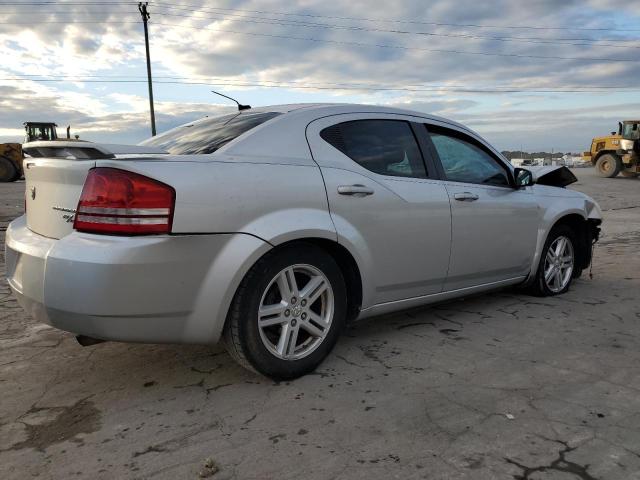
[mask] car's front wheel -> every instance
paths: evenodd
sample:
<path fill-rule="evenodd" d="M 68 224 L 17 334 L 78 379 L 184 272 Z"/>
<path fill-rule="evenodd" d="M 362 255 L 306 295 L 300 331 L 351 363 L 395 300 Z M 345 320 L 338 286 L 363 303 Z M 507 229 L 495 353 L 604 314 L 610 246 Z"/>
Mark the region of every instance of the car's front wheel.
<path fill-rule="evenodd" d="M 292 379 L 313 371 L 329 353 L 335 344 L 346 319 L 347 303 L 345 283 L 339 267 L 328 253 L 312 244 L 300 243 L 276 250 L 266 255 L 255 264 L 244 278 L 234 298 L 226 322 L 224 334 L 225 345 L 230 353 L 242 366 L 276 379 Z"/>
<path fill-rule="evenodd" d="M 576 262 L 576 237 L 572 229 L 566 225 L 558 225 L 551 230 L 543 249 L 537 272 L 535 281 L 531 288 L 533 293 L 540 296 L 550 296 L 565 293 L 569 288 L 573 278 L 576 277 L 578 272 Z"/>

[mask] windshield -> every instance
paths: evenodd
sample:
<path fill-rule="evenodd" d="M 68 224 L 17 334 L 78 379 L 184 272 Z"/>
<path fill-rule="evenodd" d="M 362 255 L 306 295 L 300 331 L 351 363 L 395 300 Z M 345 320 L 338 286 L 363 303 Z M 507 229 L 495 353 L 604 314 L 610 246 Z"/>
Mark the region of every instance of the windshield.
<path fill-rule="evenodd" d="M 208 154 L 212 153 L 244 133 L 281 114 L 277 112 L 258 112 L 244 111 L 242 112 L 204 119 L 178 127 L 144 141 L 139 145 L 158 147 L 174 155 L 191 154 Z"/>
<path fill-rule="evenodd" d="M 625 139 L 636 140 L 640 139 L 640 128 L 638 123 L 627 123 L 623 125 L 622 137 Z"/>

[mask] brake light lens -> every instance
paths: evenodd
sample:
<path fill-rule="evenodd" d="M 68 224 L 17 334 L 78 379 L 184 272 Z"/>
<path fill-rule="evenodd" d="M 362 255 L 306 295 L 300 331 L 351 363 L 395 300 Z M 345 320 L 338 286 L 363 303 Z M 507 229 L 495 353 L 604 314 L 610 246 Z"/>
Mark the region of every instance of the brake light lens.
<path fill-rule="evenodd" d="M 75 216 L 74 229 L 81 232 L 124 235 L 170 234 L 172 224 L 175 201 L 175 191 L 171 186 L 139 174 L 114 168 L 99 167 L 90 170 L 84 185 Z"/>

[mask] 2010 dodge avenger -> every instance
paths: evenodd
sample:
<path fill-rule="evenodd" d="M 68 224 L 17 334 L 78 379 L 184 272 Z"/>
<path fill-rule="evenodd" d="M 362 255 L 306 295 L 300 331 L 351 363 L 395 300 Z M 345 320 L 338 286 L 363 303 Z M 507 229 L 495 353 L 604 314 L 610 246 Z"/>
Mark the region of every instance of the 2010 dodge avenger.
<path fill-rule="evenodd" d="M 332 349 L 343 326 L 349 321 L 519 283 L 537 295 L 560 295 L 591 261 L 591 244 L 597 240 L 601 215 L 598 205 L 585 194 L 562 188 L 576 179 L 566 168 L 537 172 L 513 168 L 505 158 L 474 132 L 455 122 L 422 113 L 362 105 L 293 105 L 258 108 L 204 119 L 176 128 L 129 149 L 82 142 L 35 142 L 25 146 L 26 214 L 12 222 L 5 237 L 8 282 L 23 307 L 38 320 L 89 339 L 212 344 L 223 339 L 230 353 L 244 366 L 274 378 L 293 378 L 312 371 Z"/>

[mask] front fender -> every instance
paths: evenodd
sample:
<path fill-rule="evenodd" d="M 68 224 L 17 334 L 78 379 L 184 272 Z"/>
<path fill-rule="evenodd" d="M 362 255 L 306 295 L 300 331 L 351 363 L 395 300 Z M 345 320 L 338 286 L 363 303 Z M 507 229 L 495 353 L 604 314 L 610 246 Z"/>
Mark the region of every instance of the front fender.
<path fill-rule="evenodd" d="M 570 215 L 578 215 L 584 220 L 590 219 L 597 220 L 602 220 L 602 215 L 600 209 L 596 202 L 587 196 L 583 195 L 581 196 L 557 196 L 552 197 L 540 196 L 539 200 L 544 212 L 543 217 L 541 218 L 537 234 L 536 249 L 532 261 L 530 274 L 527 281 L 531 281 L 535 277 L 542 252 L 545 243 L 551 230 L 561 219 Z"/>

